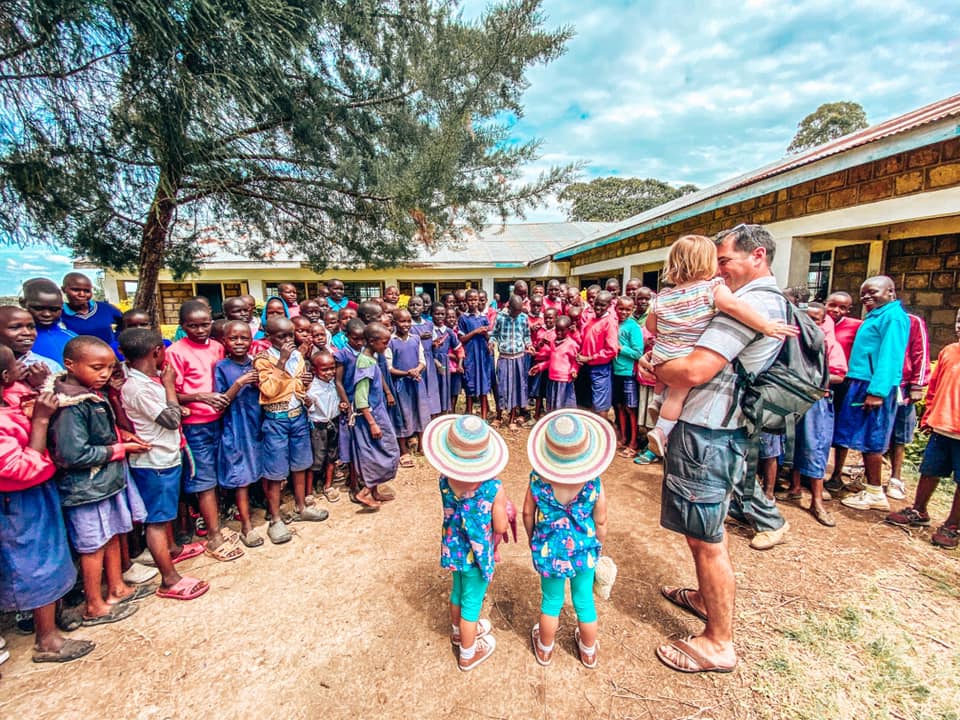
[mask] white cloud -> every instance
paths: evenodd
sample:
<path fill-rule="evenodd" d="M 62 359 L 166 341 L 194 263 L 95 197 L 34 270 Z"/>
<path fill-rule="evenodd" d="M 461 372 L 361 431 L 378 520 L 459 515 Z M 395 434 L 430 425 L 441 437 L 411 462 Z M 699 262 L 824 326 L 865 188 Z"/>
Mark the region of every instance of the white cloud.
<path fill-rule="evenodd" d="M 571 22 L 577 32 L 561 59 L 527 73 L 531 84 L 525 95 L 525 115 L 513 128 L 518 138 L 542 137 L 544 157 L 536 168 L 548 166 L 547 156 L 589 159 L 585 180 L 600 175 L 655 177 L 705 186 L 782 158 L 800 120 L 822 103 L 849 99 L 861 103 L 873 124 L 956 93 L 960 66 L 960 46 L 954 28 L 960 26 L 960 8 L 954 0 L 893 0 L 883 4 L 862 0 L 839 4 L 831 0 L 800 0 L 791 4 L 751 0 L 732 10 L 725 0 L 698 1 L 695 12 L 666 0 L 631 3 L 596 0 L 585 7 L 581 0 L 545 0 L 543 7 L 549 27 Z M 554 220 L 564 217 L 559 205 Z M 469 0 L 467 7 L 486 3 Z"/>

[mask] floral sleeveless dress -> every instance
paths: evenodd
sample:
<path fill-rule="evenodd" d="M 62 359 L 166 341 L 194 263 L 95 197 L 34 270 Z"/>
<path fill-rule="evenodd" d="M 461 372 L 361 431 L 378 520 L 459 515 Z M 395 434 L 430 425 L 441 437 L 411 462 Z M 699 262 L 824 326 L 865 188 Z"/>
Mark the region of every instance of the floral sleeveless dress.
<path fill-rule="evenodd" d="M 530 488 L 537 505 L 531 548 L 534 567 L 541 576 L 549 578 L 572 577 L 587 569 L 595 568 L 602 546 L 596 536 L 596 527 L 592 516 L 601 488 L 600 477 L 593 479 L 584 484 L 575 498 L 564 506 L 554 497 L 553 488 L 535 472 L 530 473 Z"/>
<path fill-rule="evenodd" d="M 443 519 L 440 566 L 451 571 L 464 571 L 476 566 L 488 583 L 492 579 L 494 568 L 494 553 L 492 523 L 492 509 L 494 500 L 501 486 L 500 480 L 492 479 L 484 482 L 476 490 L 458 498 L 451 487 L 446 477 L 441 475 L 439 482 L 444 515 Z"/>

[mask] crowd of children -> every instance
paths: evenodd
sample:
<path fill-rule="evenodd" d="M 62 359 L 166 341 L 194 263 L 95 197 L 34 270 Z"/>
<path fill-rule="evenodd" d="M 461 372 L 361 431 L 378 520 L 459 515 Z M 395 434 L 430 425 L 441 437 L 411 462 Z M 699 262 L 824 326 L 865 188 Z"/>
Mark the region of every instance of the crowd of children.
<path fill-rule="evenodd" d="M 716 246 L 705 237 L 685 236 L 671 247 L 664 275 L 672 287 L 657 295 L 636 280 L 580 289 L 552 279 L 543 286 L 517 281 L 502 308 L 475 287 L 448 293 L 435 303 L 426 294 L 402 300 L 396 286 L 358 304 L 346 297 L 341 281 L 329 281 L 317 298 L 303 298 L 286 282 L 258 308 L 250 295 L 225 298 L 218 318 L 202 296 L 181 305 L 175 342 L 165 341 L 147 313 L 93 301 L 89 278 L 70 272 L 60 287 L 45 278 L 24 282 L 21 307 L 0 307 L 0 459 L 0 610 L 17 610 L 21 625 L 36 632 L 35 661 L 64 662 L 91 652 L 92 642 L 65 639 L 57 630 L 120 621 L 136 612 L 135 600 L 154 590 L 159 597 L 190 601 L 211 589 L 205 580 L 178 573 L 179 562 L 203 554 L 231 562 L 266 542 L 251 522 L 251 505 L 266 508 L 266 538 L 277 545 L 291 540 L 290 522 L 321 522 L 341 496 L 335 481 L 344 479 L 350 499 L 372 513 L 395 498 L 387 484 L 421 452 L 439 472 L 444 511 L 442 565 L 454 571 L 451 598 L 452 635 L 463 671 L 483 661 L 496 647 L 489 624 L 478 613 L 493 572 L 493 535 L 506 532 L 507 502 L 498 475 L 506 464 L 506 446 L 496 429 L 532 428 L 527 449 L 533 469 L 522 512 L 543 594 L 540 620 L 531 633 L 537 662 L 550 663 L 565 579 L 570 577 L 581 661 L 588 667 L 596 665 L 596 617 L 590 589 L 606 526 L 606 503 L 599 476 L 616 454 L 642 465 L 660 461 L 684 402 L 684 390 L 654 386 L 638 365 L 644 354 L 655 364 L 688 354 L 713 314 L 724 311 L 760 333 L 783 338 L 795 329 L 760 317 L 717 280 Z M 956 364 L 951 349 L 933 377 L 939 391 L 921 421 L 937 438 L 914 506 L 887 518 L 899 525 L 927 525 L 926 504 L 935 476 L 960 472 L 956 422 Z M 834 426 L 832 392 L 809 411 L 798 429 L 794 473 L 784 497 L 797 500 L 805 483 L 813 494 L 811 512 L 824 526 L 836 523 L 824 505 L 824 482 Z M 832 388 L 841 394 L 858 324 L 849 314 L 851 296 L 836 292 L 825 306 L 791 297 L 824 331 Z M 938 533 L 939 545 L 956 546 L 959 503 Z M 78 567 L 82 585 L 83 608 L 74 614 L 61 600 L 75 585 Z M 293 493 L 291 511 L 281 508 L 283 484 Z M 224 518 L 239 520 L 240 533 L 229 529 Z M 159 588 L 141 584 L 159 575 Z"/>

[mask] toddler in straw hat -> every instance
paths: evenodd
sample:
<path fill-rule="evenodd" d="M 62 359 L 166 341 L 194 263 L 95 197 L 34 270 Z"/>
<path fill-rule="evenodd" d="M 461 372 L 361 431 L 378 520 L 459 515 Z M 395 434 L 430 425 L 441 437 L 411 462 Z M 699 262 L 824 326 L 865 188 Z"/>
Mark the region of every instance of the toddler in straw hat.
<path fill-rule="evenodd" d="M 612 461 L 617 442 L 612 426 L 594 415 L 580 410 L 568 409 L 551 412 L 542 418 L 531 431 L 528 442 L 528 455 L 533 469 L 523 508 L 523 522 L 528 535 L 534 566 L 540 576 L 542 596 L 540 621 L 530 630 L 535 659 L 544 667 L 551 662 L 563 602 L 566 579 L 570 578 L 571 596 L 578 622 L 575 634 L 581 661 L 586 668 L 596 667 L 598 623 L 593 594 L 595 571 L 607 529 L 606 497 L 599 477 Z"/>
<path fill-rule="evenodd" d="M 432 420 L 423 431 L 423 453 L 430 464 L 440 472 L 439 484 L 443 509 L 440 565 L 452 572 L 452 589 L 450 597 L 451 642 L 459 648 L 458 666 L 461 671 L 470 671 L 489 657 L 496 647 L 489 620 L 480 618 L 481 606 L 494 570 L 494 535 L 507 532 L 507 499 L 500 480 L 495 477 L 506 467 L 509 455 L 504 440 L 483 421 L 472 415 L 445 415 Z"/>

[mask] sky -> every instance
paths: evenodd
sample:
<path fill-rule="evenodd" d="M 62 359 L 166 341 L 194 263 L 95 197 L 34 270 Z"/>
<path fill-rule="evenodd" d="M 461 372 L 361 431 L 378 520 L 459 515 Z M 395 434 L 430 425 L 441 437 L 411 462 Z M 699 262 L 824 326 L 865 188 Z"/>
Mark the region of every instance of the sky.
<path fill-rule="evenodd" d="M 547 27 L 571 26 L 575 33 L 562 58 L 529 71 L 524 115 L 516 119 L 510 132 L 518 141 L 541 138 L 541 158 L 527 169 L 528 178 L 553 165 L 585 161 L 581 181 L 603 176 L 653 177 L 677 184 L 692 183 L 704 187 L 776 160 L 784 155 L 800 120 L 824 102 L 859 101 L 871 125 L 960 92 L 960 4 L 954 0 L 779 0 L 646 0 L 634 2 L 610 0 L 544 0 L 542 10 Z M 15 293 L 23 279 L 41 274 L 58 279 L 69 269 L 68 252 L 61 248 L 0 248 L 0 296 Z M 526 222 L 563 221 L 566 209 L 553 198 L 545 206 L 526 213 Z M 476 17 L 490 2 L 467 0 L 462 5 L 465 17 Z"/>

